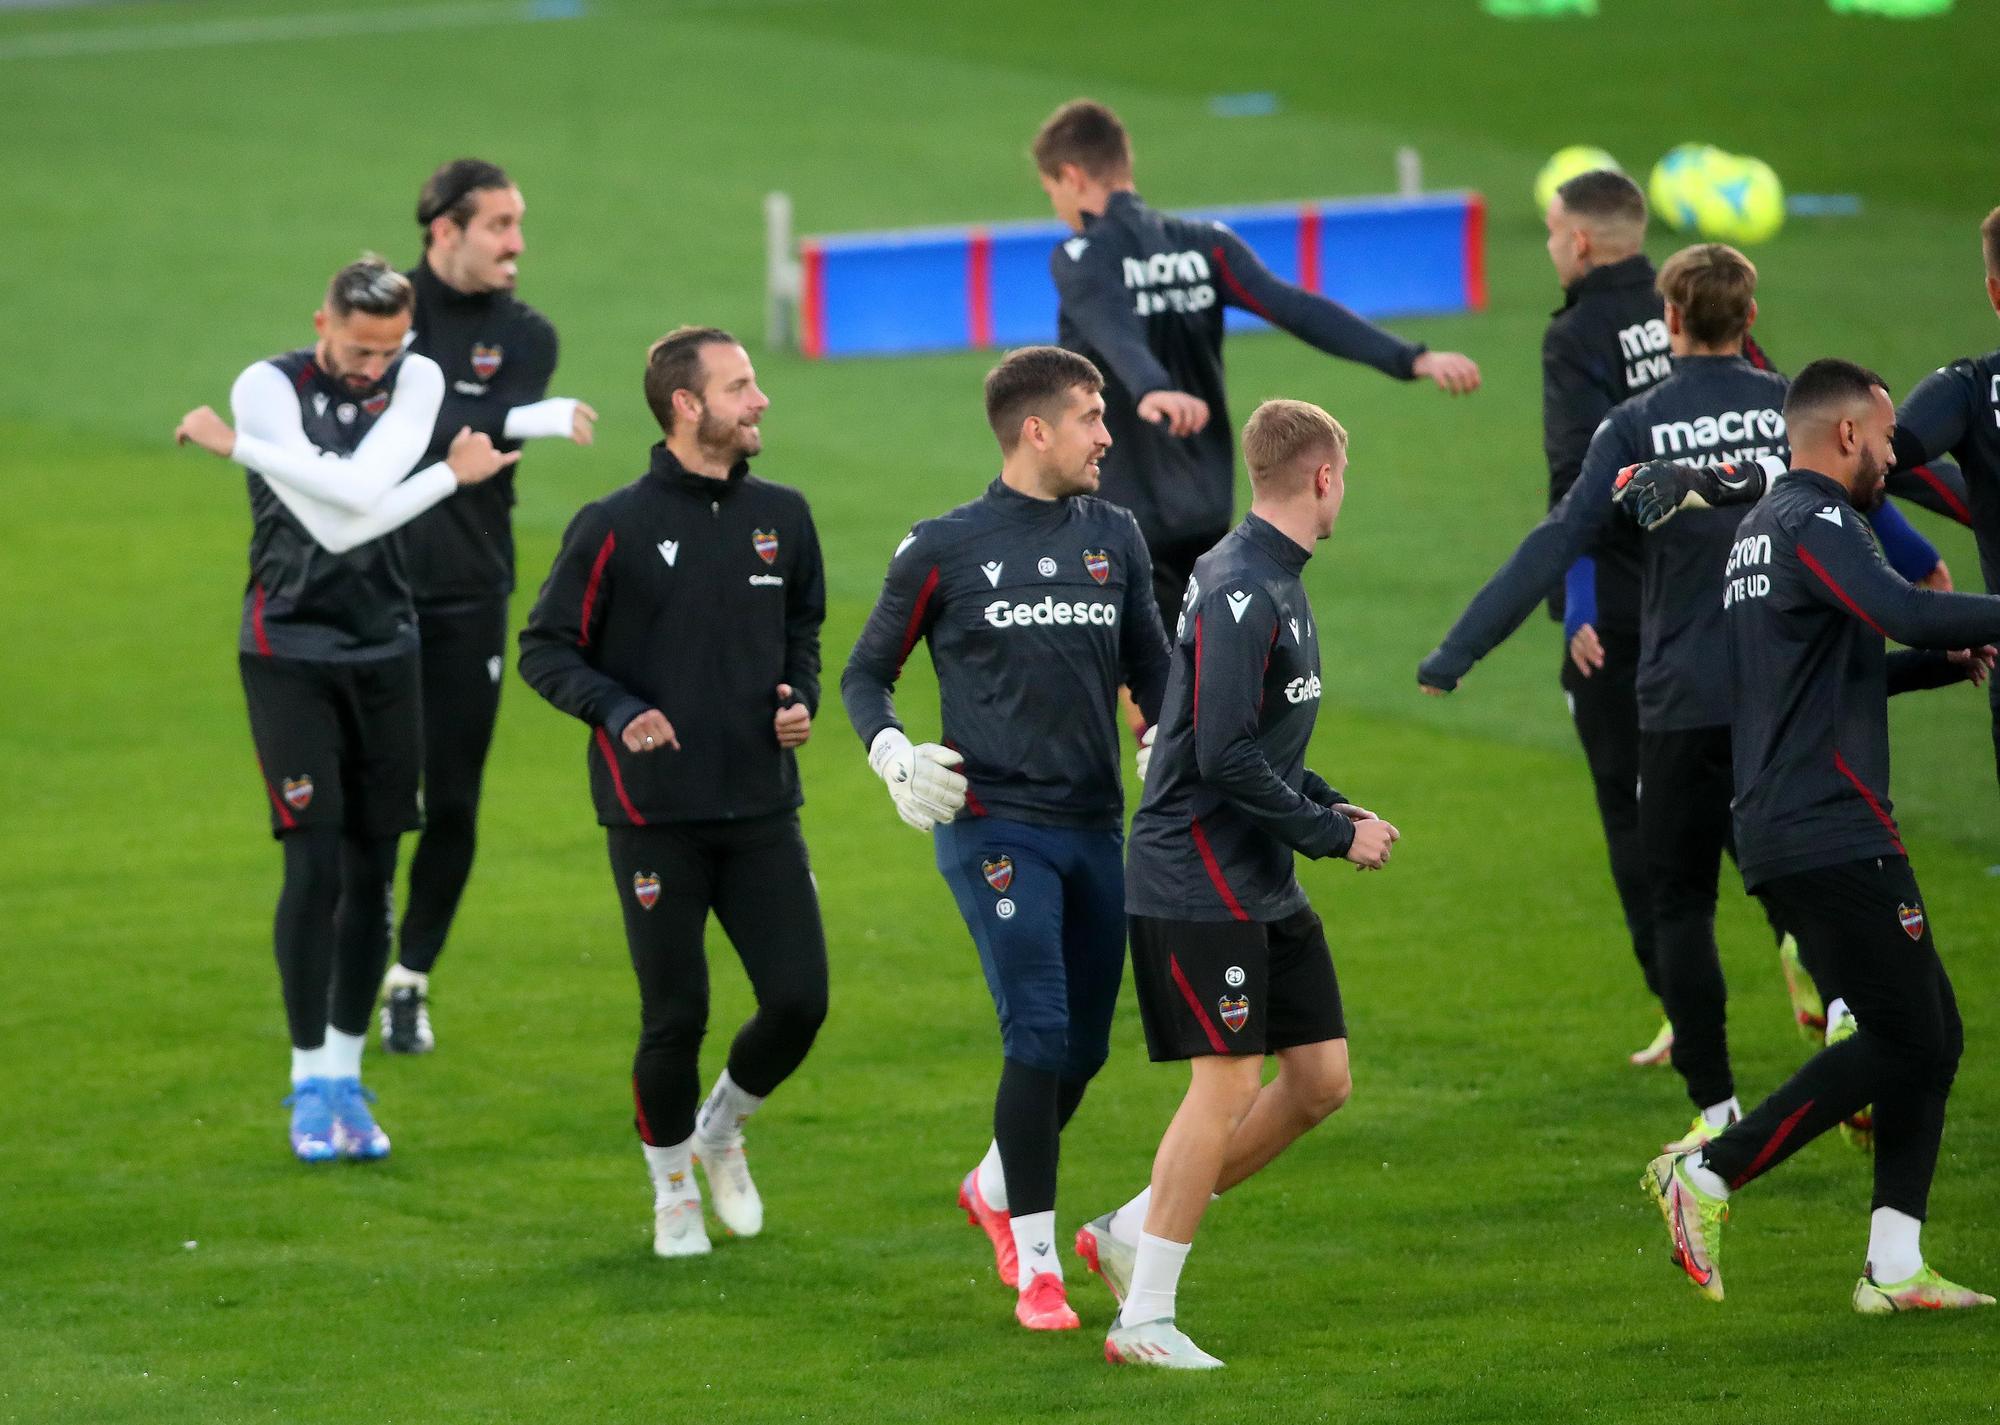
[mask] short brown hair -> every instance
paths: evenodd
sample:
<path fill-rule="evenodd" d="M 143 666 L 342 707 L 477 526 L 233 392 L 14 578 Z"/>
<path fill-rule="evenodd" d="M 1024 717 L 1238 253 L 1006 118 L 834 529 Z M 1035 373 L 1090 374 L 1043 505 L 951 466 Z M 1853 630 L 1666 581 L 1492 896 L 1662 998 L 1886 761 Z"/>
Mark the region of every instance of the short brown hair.
<path fill-rule="evenodd" d="M 1556 192 L 1566 212 L 1589 223 L 1600 225 L 1645 227 L 1648 217 L 1645 194 L 1631 178 L 1617 170 L 1595 169 L 1575 176 L 1558 186 Z"/>
<path fill-rule="evenodd" d="M 513 185 L 503 168 L 486 160 L 462 158 L 442 164 L 429 178 L 421 191 L 416 210 L 416 219 L 423 232 L 423 243 L 427 249 L 431 242 L 430 224 L 439 217 L 448 217 L 459 229 L 464 229 L 477 209 L 479 192 L 510 189 Z"/>
<path fill-rule="evenodd" d="M 1755 265 L 1737 249 L 1721 243 L 1704 243 L 1685 248 L 1669 257 L 1658 272 L 1657 289 L 1664 300 L 1679 310 L 1685 331 L 1695 344 L 1705 347 L 1721 346 L 1743 337 L 1749 326 L 1757 277 Z"/>
<path fill-rule="evenodd" d="M 1114 112 L 1105 105 L 1089 99 L 1077 99 L 1062 105 L 1040 126 L 1030 150 L 1039 171 L 1055 178 L 1064 164 L 1075 164 L 1093 179 L 1108 181 L 1129 177 L 1132 169 L 1132 152 L 1128 133 Z"/>
<path fill-rule="evenodd" d="M 374 316 L 393 317 L 413 309 L 414 294 L 411 283 L 384 258 L 374 253 L 366 253 L 359 259 L 343 267 L 331 279 L 325 297 L 325 306 L 336 316 L 343 319 L 358 311 Z"/>
<path fill-rule="evenodd" d="M 1254 486 L 1289 494 L 1302 475 L 1309 474 L 1328 458 L 1346 450 L 1347 432 L 1327 411 L 1310 402 L 1288 399 L 1272 399 L 1259 404 L 1244 425 L 1241 448 Z"/>
<path fill-rule="evenodd" d="M 1051 421 L 1065 407 L 1070 391 L 1080 388 L 1087 394 L 1096 394 L 1104 385 L 1102 374 L 1090 360 L 1063 348 L 1044 345 L 1021 348 L 1010 352 L 986 376 L 983 388 L 987 418 L 1004 454 L 1011 454 L 1019 442 L 1023 420 L 1032 415 Z"/>
<path fill-rule="evenodd" d="M 1995 207 L 1983 221 L 1980 228 L 1985 266 L 1988 276 L 2000 279 L 2000 207 Z"/>
<path fill-rule="evenodd" d="M 704 347 L 717 344 L 736 345 L 736 339 L 725 330 L 710 326 L 684 325 L 669 332 L 649 347 L 643 387 L 648 406 L 664 433 L 673 434 L 675 419 L 673 395 L 677 390 L 686 390 L 699 395 L 705 386 Z"/>

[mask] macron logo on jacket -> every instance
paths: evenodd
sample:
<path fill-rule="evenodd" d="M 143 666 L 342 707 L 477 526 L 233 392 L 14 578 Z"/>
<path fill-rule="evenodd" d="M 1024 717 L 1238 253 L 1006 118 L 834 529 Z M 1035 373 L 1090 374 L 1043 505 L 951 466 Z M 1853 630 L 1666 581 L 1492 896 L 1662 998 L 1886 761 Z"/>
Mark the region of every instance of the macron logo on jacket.
<path fill-rule="evenodd" d="M 670 567 L 676 566 L 680 542 L 676 540 L 661 540 L 657 546 L 658 550 L 666 564 Z"/>

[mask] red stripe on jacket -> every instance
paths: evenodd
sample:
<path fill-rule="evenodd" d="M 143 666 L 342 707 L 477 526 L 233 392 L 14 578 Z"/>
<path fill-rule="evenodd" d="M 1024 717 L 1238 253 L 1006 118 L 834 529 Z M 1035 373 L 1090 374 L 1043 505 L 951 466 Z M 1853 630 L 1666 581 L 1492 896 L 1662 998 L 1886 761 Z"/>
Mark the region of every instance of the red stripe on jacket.
<path fill-rule="evenodd" d="M 627 794 L 613 744 L 605 728 L 599 727 L 594 730 L 594 736 L 613 783 L 615 793 L 631 824 L 638 826 L 647 825 L 646 819 L 640 814 Z"/>
<path fill-rule="evenodd" d="M 578 647 L 588 647 L 590 642 L 590 620 L 599 591 L 604 571 L 615 548 L 615 532 L 608 532 L 593 563 L 581 603 Z"/>
<path fill-rule="evenodd" d="M 1855 787 L 1877 819 L 1887 831 L 1898 853 L 1908 855 L 1900 840 L 1897 826 L 1868 787 L 1854 772 L 1836 749 L 1834 756 L 1835 768 Z"/>
<path fill-rule="evenodd" d="M 1250 919 L 1228 884 L 1199 819 L 1190 817 L 1190 826 L 1193 839 L 1211 881 L 1225 906 L 1237 921 L 1246 921 Z"/>
<path fill-rule="evenodd" d="M 1886 637 L 1886 633 L 1847 593 L 1826 569 L 1804 546 L 1800 545 L 1797 552 L 1803 564 L 1826 585 L 1849 611 L 1879 635 Z"/>

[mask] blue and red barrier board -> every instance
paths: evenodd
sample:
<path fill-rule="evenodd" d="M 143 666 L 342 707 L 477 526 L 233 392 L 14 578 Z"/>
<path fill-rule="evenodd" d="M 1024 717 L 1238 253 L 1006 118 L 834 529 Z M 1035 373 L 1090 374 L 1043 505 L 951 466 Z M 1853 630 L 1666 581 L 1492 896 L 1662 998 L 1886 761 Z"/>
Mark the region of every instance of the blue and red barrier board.
<path fill-rule="evenodd" d="M 799 336 L 802 352 L 814 358 L 1010 347 L 1055 339 L 1057 299 L 1049 269 L 1051 251 L 1071 234 L 1053 222 L 811 236 L 800 240 Z M 1333 297 L 1367 317 L 1449 314 L 1485 308 L 1484 199 L 1472 192 L 1314 201 L 1201 212 L 1230 225 L 1279 277 Z M 1226 316 L 1231 329 L 1264 325 L 1251 314 L 1232 308 Z"/>

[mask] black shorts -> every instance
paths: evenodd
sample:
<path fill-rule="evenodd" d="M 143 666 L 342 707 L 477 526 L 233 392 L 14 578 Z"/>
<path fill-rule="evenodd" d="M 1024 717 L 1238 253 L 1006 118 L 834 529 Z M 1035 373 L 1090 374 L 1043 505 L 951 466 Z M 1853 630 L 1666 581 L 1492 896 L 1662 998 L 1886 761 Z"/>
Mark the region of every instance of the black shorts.
<path fill-rule="evenodd" d="M 1157 1062 L 1213 1055 L 1263 1054 L 1302 1045 L 1344 1039 L 1346 1031 L 1338 982 L 1320 917 L 1309 907 L 1277 922 L 1234 921 L 1204 922 L 1129 916 L 1134 979 L 1150 1057 Z"/>
<path fill-rule="evenodd" d="M 423 753 L 419 663 L 415 651 L 405 655 L 353 663 L 311 661 L 243 654 L 238 656 L 254 744 L 265 787 L 274 837 L 302 827 L 331 826 L 370 839 L 398 834 L 421 826 L 418 791 Z"/>

